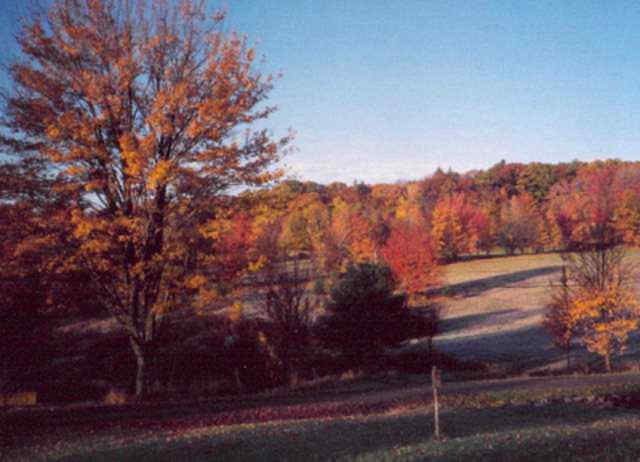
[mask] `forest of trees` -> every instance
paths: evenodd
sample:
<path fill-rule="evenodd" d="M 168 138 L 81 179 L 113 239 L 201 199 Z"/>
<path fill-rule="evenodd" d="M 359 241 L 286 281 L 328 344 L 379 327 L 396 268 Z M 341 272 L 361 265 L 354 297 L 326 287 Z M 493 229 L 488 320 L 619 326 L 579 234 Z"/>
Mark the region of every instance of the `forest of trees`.
<path fill-rule="evenodd" d="M 239 363 L 253 357 L 262 364 L 249 367 L 267 383 L 295 382 L 298 373 L 311 370 L 315 351 L 324 351 L 360 365 L 374 363 L 385 347 L 415 336 L 433 336 L 438 326 L 427 292 L 439 283 L 442 265 L 479 254 L 558 251 L 565 253 L 569 277 L 580 286 L 554 300 L 557 315 L 548 317 L 550 329 L 559 339 L 576 336 L 606 359 L 636 326 L 634 300 L 614 251 L 637 243 L 640 232 L 640 163 L 618 161 L 514 164 L 503 161 L 486 170 L 461 173 L 437 171 L 422 180 L 392 184 L 322 184 L 283 179 L 276 164 L 291 142 L 290 135 L 277 139 L 254 125 L 268 118 L 275 108 L 264 104 L 275 79 L 256 70 L 255 53 L 244 38 L 221 32 L 222 12 L 208 19 L 200 2 L 154 3 L 154 9 L 136 11 L 137 1 L 82 2 L 66 0 L 55 3 L 47 17 L 26 22 L 17 41 L 24 57 L 9 69 L 15 87 L 3 94 L 2 140 L 3 154 L 0 166 L 0 224 L 2 235 L 0 377 L 14 376 L 33 362 L 42 333 L 65 317 L 109 315 L 118 322 L 135 358 L 134 391 L 140 397 L 163 367 L 159 358 L 171 356 L 174 365 L 187 362 L 180 354 L 179 327 L 167 333 L 173 311 L 226 312 L 211 329 L 215 342 L 210 347 L 217 366 L 246 384 Z M 588 272 L 593 254 L 600 279 Z"/>

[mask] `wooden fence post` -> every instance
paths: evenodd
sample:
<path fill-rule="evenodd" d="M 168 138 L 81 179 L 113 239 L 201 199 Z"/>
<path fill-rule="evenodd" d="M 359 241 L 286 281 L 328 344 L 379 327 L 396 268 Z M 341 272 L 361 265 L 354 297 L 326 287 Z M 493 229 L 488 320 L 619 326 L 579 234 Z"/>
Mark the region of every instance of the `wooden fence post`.
<path fill-rule="evenodd" d="M 432 382 L 433 395 L 434 409 L 434 438 L 439 441 L 441 437 L 440 433 L 439 418 L 439 408 L 438 391 L 441 386 L 441 374 L 435 365 L 432 368 L 431 376 Z"/>

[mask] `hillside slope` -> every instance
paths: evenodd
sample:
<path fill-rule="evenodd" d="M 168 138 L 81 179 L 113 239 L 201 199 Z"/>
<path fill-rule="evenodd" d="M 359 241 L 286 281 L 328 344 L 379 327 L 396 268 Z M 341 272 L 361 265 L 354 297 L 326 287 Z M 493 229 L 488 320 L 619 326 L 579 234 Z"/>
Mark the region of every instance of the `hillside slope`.
<path fill-rule="evenodd" d="M 497 257 L 460 262 L 446 266 L 444 285 L 438 292 L 442 297 L 441 302 L 443 306 L 441 332 L 434 340 L 434 345 L 442 351 L 456 355 L 463 359 L 474 359 L 506 364 L 516 369 L 528 370 L 543 367 L 564 366 L 562 353 L 553 346 L 551 339 L 542 326 L 545 308 L 550 299 L 551 284 L 558 283 L 562 269 L 562 260 L 558 254 L 541 254 Z M 640 260 L 637 253 L 632 253 L 629 258 L 634 262 Z M 636 338 L 631 343 L 630 352 L 635 351 Z M 587 355 L 583 353 L 576 356 L 586 359 Z"/>

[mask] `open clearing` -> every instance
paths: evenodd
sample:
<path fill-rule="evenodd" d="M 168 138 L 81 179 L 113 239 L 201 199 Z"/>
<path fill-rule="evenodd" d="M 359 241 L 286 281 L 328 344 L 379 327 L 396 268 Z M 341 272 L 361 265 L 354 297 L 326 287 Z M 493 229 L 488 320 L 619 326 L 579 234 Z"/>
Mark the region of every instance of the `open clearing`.
<path fill-rule="evenodd" d="M 551 284 L 558 282 L 562 269 L 562 260 L 558 254 L 541 254 L 479 259 L 447 265 L 444 277 L 444 286 L 439 292 L 443 297 L 441 334 L 435 337 L 434 344 L 439 350 L 453 354 L 462 359 L 474 359 L 506 364 L 520 371 L 533 370 L 545 367 L 564 367 L 562 354 L 553 345 L 542 324 L 546 304 L 550 299 Z M 638 341 L 636 335 L 630 343 L 629 353 L 637 352 Z M 628 258 L 630 262 L 636 263 L 640 258 L 637 252 L 632 252 Z M 590 356 L 582 354 L 585 359 Z"/>
<path fill-rule="evenodd" d="M 242 401 L 222 400 L 208 402 L 115 407 L 74 408 L 62 410 L 35 409 L 2 413 L 0 422 L 4 430 L 13 429 L 13 444 L 5 445 L 4 460 L 127 461 L 219 460 L 230 461 L 340 460 L 460 460 L 467 458 L 479 460 L 627 460 L 640 451 L 640 414 L 623 397 L 640 398 L 640 374 L 620 374 L 583 377 L 533 378 L 448 385 L 442 396 L 443 408 L 441 419 L 445 440 L 440 442 L 432 440 L 433 422 L 431 390 L 423 376 L 361 380 L 322 390 L 299 390 L 278 396 L 248 398 Z"/>
<path fill-rule="evenodd" d="M 427 376 L 391 375 L 317 384 L 289 391 L 280 390 L 255 396 L 217 398 L 201 401 L 105 407 L 101 406 L 36 407 L 0 410 L 0 460 L 109 460 L 188 461 L 385 460 L 636 460 L 640 450 L 640 373 L 537 378 L 524 376 L 505 380 L 445 383 L 441 420 L 445 441 L 433 441 L 433 397 Z M 540 325 L 551 282 L 558 279 L 563 261 L 555 254 L 471 260 L 447 266 L 444 287 L 438 291 L 444 306 L 442 332 L 433 342 L 440 349 L 466 359 L 520 365 L 523 371 L 558 365 L 561 357 Z M 421 341 L 413 342 L 408 348 L 423 348 Z"/>

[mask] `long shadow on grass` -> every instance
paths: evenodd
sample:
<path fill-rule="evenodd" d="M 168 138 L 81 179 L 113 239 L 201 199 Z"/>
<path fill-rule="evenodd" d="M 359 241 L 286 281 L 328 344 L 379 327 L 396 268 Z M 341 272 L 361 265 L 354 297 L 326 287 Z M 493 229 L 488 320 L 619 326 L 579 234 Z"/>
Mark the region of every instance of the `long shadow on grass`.
<path fill-rule="evenodd" d="M 593 445 L 602 453 L 604 447 L 614 448 L 619 442 L 620 434 L 602 431 L 593 425 L 630 413 L 619 409 L 590 408 L 585 405 L 571 405 L 534 407 L 530 405 L 476 410 L 444 411 L 441 417 L 442 430 L 448 440 L 443 443 L 432 442 L 433 424 L 431 415 L 426 409 L 410 414 L 402 411 L 368 418 L 319 420 L 235 429 L 231 432 L 169 442 L 160 441 L 138 444 L 129 447 L 83 454 L 62 459 L 66 461 L 91 460 L 188 460 L 192 462 L 203 460 L 246 461 L 319 460 L 333 460 L 367 456 L 372 460 L 403 458 L 394 452 L 396 448 L 410 447 L 430 460 L 467 460 L 529 460 L 556 454 L 592 455 Z M 566 436 L 550 427 L 558 425 L 563 428 L 580 427 L 587 435 L 579 434 L 576 446 L 568 454 Z M 640 428 L 622 429 L 628 438 L 638 439 Z M 441 448 L 446 456 L 434 457 Z M 576 443 L 575 434 L 570 442 Z"/>
<path fill-rule="evenodd" d="M 475 327 L 479 325 L 487 324 L 488 322 L 495 323 L 500 323 L 503 319 L 511 321 L 531 316 L 539 313 L 533 313 L 526 311 L 515 309 L 506 309 L 502 310 L 456 317 L 443 319 L 439 323 L 439 329 L 441 333 L 448 333 L 470 327 Z"/>
<path fill-rule="evenodd" d="M 436 295 L 459 296 L 468 297 L 477 296 L 491 289 L 503 287 L 514 284 L 533 278 L 560 272 L 562 267 L 561 265 L 554 265 L 535 269 L 526 270 L 495 276 L 477 279 L 460 283 L 447 285 L 427 291 L 427 295 L 436 296 Z"/>
<path fill-rule="evenodd" d="M 529 368 L 542 366 L 562 358 L 560 351 L 554 347 L 550 337 L 541 325 L 533 325 L 515 329 L 508 329 L 508 321 L 506 330 L 483 334 L 460 336 L 460 337 L 440 339 L 436 336 L 433 343 L 437 349 L 454 355 L 460 358 L 486 361 L 490 363 L 509 363 L 515 368 Z"/>

